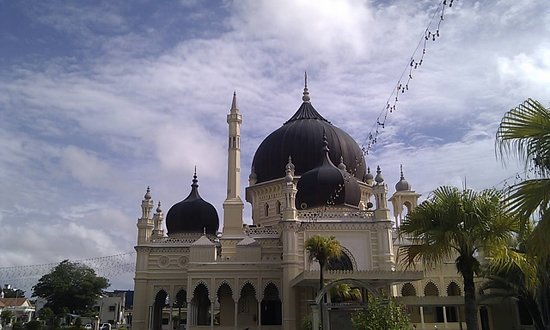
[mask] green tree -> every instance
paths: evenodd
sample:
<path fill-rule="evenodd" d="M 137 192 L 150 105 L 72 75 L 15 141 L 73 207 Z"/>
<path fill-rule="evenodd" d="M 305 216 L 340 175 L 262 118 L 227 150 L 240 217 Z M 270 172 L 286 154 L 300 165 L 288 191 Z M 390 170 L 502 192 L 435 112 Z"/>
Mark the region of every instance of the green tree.
<path fill-rule="evenodd" d="M 71 262 L 64 260 L 49 273 L 41 277 L 38 282 L 33 288 L 33 297 L 43 297 L 47 302 L 44 306 L 51 309 L 55 315 L 60 315 L 67 311 L 77 314 L 82 314 L 89 311 L 102 293 L 104 289 L 108 287 L 109 283 L 107 279 L 96 275 L 95 271 L 91 268 L 85 265 Z"/>
<path fill-rule="evenodd" d="M 484 291 L 487 298 L 498 297 L 514 298 L 525 307 L 531 317 L 534 326 L 536 330 L 546 330 L 550 329 L 550 258 L 539 258 L 528 253 L 527 247 L 532 241 L 532 230 L 533 226 L 529 226 L 521 232 L 512 248 L 517 252 L 521 254 L 523 258 L 522 262 L 515 262 L 511 260 L 493 265 L 488 271 L 485 276 L 487 280 L 481 284 L 480 290 Z"/>
<path fill-rule="evenodd" d="M 481 265 L 478 259 L 480 251 L 489 256 L 495 251 L 502 252 L 502 247 L 508 245 L 518 228 L 517 221 L 506 212 L 502 205 L 500 193 L 494 190 L 485 190 L 479 193 L 468 189 L 461 191 L 456 187 L 443 186 L 435 190 L 430 198 L 422 203 L 407 215 L 400 227 L 400 234 L 408 238 L 413 244 L 401 247 L 399 253 L 403 263 L 408 267 L 414 266 L 417 261 L 421 261 L 427 266 L 432 266 L 454 258 L 457 270 L 463 278 L 464 284 L 466 322 L 468 330 L 477 330 L 477 306 L 475 293 L 474 276 L 479 275 Z"/>
<path fill-rule="evenodd" d="M 9 324 L 14 315 L 12 311 L 8 310 L 3 310 L 0 315 L 1 320 L 4 325 L 7 324 Z"/>
<path fill-rule="evenodd" d="M 324 271 L 326 267 L 331 259 L 340 257 L 342 253 L 342 248 L 338 240 L 333 236 L 327 237 L 318 235 L 314 235 L 306 241 L 305 247 L 308 252 L 308 257 L 311 262 L 316 260 L 319 264 L 320 269 L 319 290 L 323 289 L 324 283 Z"/>
<path fill-rule="evenodd" d="M 409 330 L 411 327 L 408 315 L 402 306 L 398 305 L 392 300 L 384 300 L 380 298 L 376 298 L 369 294 L 368 301 L 368 307 L 366 311 L 355 312 L 352 316 L 352 322 L 355 330 Z"/>
<path fill-rule="evenodd" d="M 6 288 L 2 289 L 5 298 L 20 298 L 25 297 L 25 291 L 24 291 L 20 289 L 19 289 Z"/>
<path fill-rule="evenodd" d="M 536 100 L 528 99 L 521 104 L 507 112 L 502 119 L 496 134 L 497 155 L 504 159 L 508 156 L 515 156 L 525 163 L 526 168 L 534 170 L 536 178 L 526 180 L 511 187 L 511 192 L 506 201 L 507 205 L 511 210 L 520 214 L 527 219 L 538 212 L 538 222 L 532 234 L 530 248 L 532 253 L 544 258 L 550 256 L 550 214 L 549 209 L 550 201 L 550 111 Z"/>
<path fill-rule="evenodd" d="M 357 288 L 352 288 L 349 284 L 341 283 L 331 288 L 330 290 L 331 302 L 361 302 L 362 298 L 361 290 Z"/>

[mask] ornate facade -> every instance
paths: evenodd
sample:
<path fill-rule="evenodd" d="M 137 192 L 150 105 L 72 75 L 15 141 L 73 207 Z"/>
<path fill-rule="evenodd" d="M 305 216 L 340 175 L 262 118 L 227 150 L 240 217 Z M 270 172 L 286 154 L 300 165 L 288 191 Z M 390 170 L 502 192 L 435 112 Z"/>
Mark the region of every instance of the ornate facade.
<path fill-rule="evenodd" d="M 312 106 L 306 83 L 300 108 L 283 126 L 268 136 L 257 149 L 244 198 L 252 207 L 252 225 L 246 225 L 243 219 L 244 203 L 241 196 L 240 128 L 242 118 L 234 95 L 227 121 L 229 127 L 227 197 L 223 205 L 223 229 L 219 230 L 219 221 L 215 208 L 200 197 L 196 172 L 192 181 L 191 192 L 185 200 L 172 206 L 166 217 L 167 234 L 164 233 L 164 216 L 159 203 L 156 209 L 149 188 L 142 202 L 142 216 L 138 221 L 133 330 L 186 328 L 191 329 L 300 329 L 301 320 L 310 314 L 318 290 L 319 270 L 317 263 L 310 262 L 305 247 L 306 240 L 314 235 L 335 236 L 343 247 L 344 255 L 329 266 L 325 276 L 327 280 L 349 278 L 371 289 L 399 296 L 407 303 L 418 328 L 437 323 L 431 307 L 423 306 L 418 296 L 449 296 L 457 302 L 461 292 L 461 280 L 454 270 L 428 270 L 426 279 L 423 272 L 396 269 L 396 247 L 395 226 L 400 223 L 404 207 L 413 210 L 420 195 L 413 191 L 401 172 L 401 179 L 389 201 L 393 204 L 395 224 L 388 204 L 388 188 L 378 167 L 374 177 L 367 166 L 360 148 L 352 138 L 320 115 Z M 450 312 L 443 307 L 446 326 L 460 317 L 458 309 Z"/>

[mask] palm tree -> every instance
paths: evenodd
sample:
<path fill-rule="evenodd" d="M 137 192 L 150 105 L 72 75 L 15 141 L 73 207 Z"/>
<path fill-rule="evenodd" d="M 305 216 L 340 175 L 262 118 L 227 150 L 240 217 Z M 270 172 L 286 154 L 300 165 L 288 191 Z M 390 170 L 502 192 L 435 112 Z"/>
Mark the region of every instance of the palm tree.
<path fill-rule="evenodd" d="M 309 261 L 318 261 L 320 269 L 319 288 L 320 293 L 324 286 L 324 270 L 330 261 L 332 259 L 339 258 L 342 254 L 342 247 L 337 239 L 333 236 L 328 237 L 317 235 L 308 238 L 305 244 L 305 247 L 308 252 Z M 321 321 L 321 327 L 323 327 L 323 308 L 320 309 Z"/>
<path fill-rule="evenodd" d="M 507 155 L 516 156 L 525 163 L 526 168 L 534 170 L 536 178 L 526 180 L 513 186 L 506 201 L 509 208 L 527 219 L 538 212 L 538 223 L 532 234 L 531 252 L 536 254 L 543 258 L 550 256 L 550 214 L 549 209 L 550 201 L 550 111 L 536 100 L 528 99 L 521 104 L 507 112 L 502 119 L 496 134 L 497 155 L 503 159 Z"/>
<path fill-rule="evenodd" d="M 456 187 L 442 186 L 435 190 L 430 198 L 422 203 L 407 215 L 400 227 L 400 235 L 404 236 L 411 241 L 411 245 L 401 247 L 399 253 L 406 267 L 414 266 L 417 261 L 421 261 L 427 266 L 439 264 L 454 257 L 458 272 L 463 276 L 464 285 L 466 322 L 468 330 L 477 330 L 477 306 L 475 293 L 474 276 L 478 274 L 481 266 L 479 258 L 482 251 L 485 255 L 490 255 L 493 250 L 502 250 L 502 246 L 507 246 L 517 228 L 517 222 L 505 212 L 501 202 L 501 194 L 494 190 L 485 190 L 479 193 L 468 189 L 461 191 Z"/>
<path fill-rule="evenodd" d="M 533 226 L 529 225 L 518 236 L 512 247 L 518 253 L 522 255 L 525 262 L 518 262 L 514 260 L 509 260 L 503 259 L 504 262 L 498 263 L 489 268 L 488 272 L 484 277 L 488 280 L 481 284 L 480 290 L 484 291 L 490 289 L 489 293 L 485 295 L 488 298 L 494 297 L 513 298 L 525 307 L 533 322 L 535 330 L 546 330 L 550 329 L 550 258 L 540 258 L 529 253 L 527 248 L 532 241 Z"/>
<path fill-rule="evenodd" d="M 312 261 L 316 261 L 319 263 L 320 271 L 319 287 L 319 291 L 323 289 L 324 283 L 324 272 L 325 268 L 328 264 L 331 259 L 339 258 L 342 254 L 342 247 L 337 239 L 333 236 L 327 237 L 318 235 L 314 235 L 306 241 L 305 247 L 308 252 L 309 260 Z"/>

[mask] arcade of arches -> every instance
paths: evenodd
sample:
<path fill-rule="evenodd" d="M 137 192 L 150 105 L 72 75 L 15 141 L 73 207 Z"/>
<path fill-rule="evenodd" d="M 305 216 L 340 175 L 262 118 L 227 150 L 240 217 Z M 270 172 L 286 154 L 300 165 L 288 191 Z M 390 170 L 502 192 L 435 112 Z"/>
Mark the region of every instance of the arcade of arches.
<path fill-rule="evenodd" d="M 259 301 L 254 286 L 250 283 L 246 283 L 241 289 L 238 296 L 234 296 L 232 287 L 227 283 L 221 284 L 214 297 L 210 297 L 208 287 L 203 283 L 199 283 L 193 291 L 192 295 L 188 298 L 186 290 L 182 289 L 176 293 L 175 300 L 171 301 L 167 292 L 163 288 L 156 294 L 152 307 L 151 328 L 155 330 L 170 329 L 179 329 L 188 324 L 194 326 L 221 326 L 242 327 L 262 325 L 282 325 L 282 304 L 277 286 L 270 282 L 264 289 Z"/>

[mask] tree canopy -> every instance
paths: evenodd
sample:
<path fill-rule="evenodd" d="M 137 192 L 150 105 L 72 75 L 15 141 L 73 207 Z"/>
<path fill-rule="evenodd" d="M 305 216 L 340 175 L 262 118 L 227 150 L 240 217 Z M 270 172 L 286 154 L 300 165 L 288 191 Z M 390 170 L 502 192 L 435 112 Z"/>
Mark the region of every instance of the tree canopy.
<path fill-rule="evenodd" d="M 392 300 L 385 301 L 381 298 L 376 298 L 369 294 L 368 301 L 368 307 L 366 311 L 355 312 L 352 316 L 352 322 L 355 330 L 407 330 L 411 329 L 409 318 L 407 313 L 402 306 L 398 305 Z"/>
<path fill-rule="evenodd" d="M 497 155 L 505 160 L 507 156 L 515 156 L 525 163 L 525 167 L 535 176 L 521 182 L 511 187 L 511 192 L 506 201 L 509 208 L 521 215 L 526 219 L 531 216 L 536 215 L 538 222 L 532 233 L 532 239 L 528 247 L 531 253 L 544 258 L 550 257 L 550 133 L 550 110 L 546 108 L 536 100 L 528 99 L 521 104 L 507 112 L 502 119 L 496 134 Z"/>
<path fill-rule="evenodd" d="M 479 193 L 468 189 L 461 191 L 455 187 L 443 186 L 434 191 L 432 197 L 422 203 L 407 215 L 400 227 L 400 233 L 413 243 L 400 248 L 400 256 L 407 267 L 414 265 L 418 260 L 427 265 L 440 264 L 447 260 L 454 258 L 457 269 L 464 279 L 466 323 L 469 330 L 477 330 L 477 307 L 475 296 L 474 276 L 479 274 L 481 265 L 478 257 L 492 255 L 492 251 L 502 251 L 502 246 L 506 247 L 518 230 L 517 220 L 508 214 L 502 204 L 502 197 L 500 193 L 494 190 L 485 190 Z"/>
<path fill-rule="evenodd" d="M 38 282 L 33 288 L 33 297 L 40 297 L 46 299 L 45 307 L 49 307 L 57 316 L 66 312 L 78 314 L 82 314 L 89 311 L 103 292 L 109 285 L 108 279 L 98 276 L 93 269 L 83 264 L 75 263 L 65 260 L 58 265 L 49 273 L 41 277 Z"/>
<path fill-rule="evenodd" d="M 342 253 L 342 247 L 337 239 L 333 236 L 327 237 L 318 235 L 314 235 L 307 240 L 305 244 L 305 247 L 308 252 L 309 260 L 318 262 L 320 267 L 320 286 L 319 290 L 323 289 L 324 281 L 324 271 L 326 266 L 331 259 L 340 257 Z"/>

